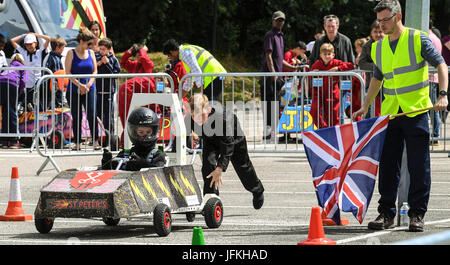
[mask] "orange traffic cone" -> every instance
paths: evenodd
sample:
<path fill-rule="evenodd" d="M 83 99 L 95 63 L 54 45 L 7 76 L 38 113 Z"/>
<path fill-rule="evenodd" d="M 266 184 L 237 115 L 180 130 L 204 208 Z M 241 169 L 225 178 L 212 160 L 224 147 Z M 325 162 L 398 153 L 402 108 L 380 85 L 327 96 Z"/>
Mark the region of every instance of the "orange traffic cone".
<path fill-rule="evenodd" d="M 336 242 L 330 239 L 325 238 L 324 230 L 323 228 L 321 215 L 320 211 L 320 207 L 312 207 L 310 224 L 309 229 L 308 238 L 305 240 L 298 243 L 297 245 L 336 245 Z"/>
<path fill-rule="evenodd" d="M 326 216 L 323 210 L 322 213 L 322 224 L 325 226 L 336 226 L 337 224 L 331 219 L 326 217 Z M 349 224 L 349 220 L 347 219 L 342 219 L 341 217 L 340 222 L 340 226 L 344 226 Z"/>
<path fill-rule="evenodd" d="M 27 221 L 33 219 L 33 215 L 26 215 L 22 207 L 19 176 L 18 175 L 18 168 L 13 166 L 12 170 L 9 199 L 8 206 L 5 215 L 0 215 L 0 221 Z"/>

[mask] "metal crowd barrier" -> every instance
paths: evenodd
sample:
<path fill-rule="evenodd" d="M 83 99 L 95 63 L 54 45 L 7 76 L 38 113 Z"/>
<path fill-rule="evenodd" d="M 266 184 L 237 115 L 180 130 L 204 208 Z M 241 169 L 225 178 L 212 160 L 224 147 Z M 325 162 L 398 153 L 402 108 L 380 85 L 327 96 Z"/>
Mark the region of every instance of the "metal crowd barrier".
<path fill-rule="evenodd" d="M 15 86 L 11 85 L 8 78 L 8 82 L 4 82 L 0 83 L 2 91 L 0 104 L 2 108 L 1 117 L 2 121 L 1 125 L 2 129 L 0 133 L 0 140 L 3 142 L 10 138 L 15 138 L 28 139 L 30 143 L 35 136 L 34 134 L 34 130 L 39 124 L 39 109 L 34 103 L 39 93 L 39 87 L 35 85 L 31 91 L 30 88 L 23 87 L 23 92 L 19 91 L 20 83 L 19 86 Z M 22 82 L 30 78 L 31 71 L 40 71 L 41 75 L 46 74 L 52 74 L 51 70 L 45 67 L 0 67 L 0 71 L 4 74 L 8 71 L 20 71 L 19 75 Z M 11 128 L 10 124 L 15 124 L 15 128 Z M 13 116 L 14 121 L 10 121 Z M 43 91 L 46 88 L 42 88 Z M 11 113 L 13 111 L 16 113 Z"/>
<path fill-rule="evenodd" d="M 360 73 L 350 71 L 346 72 L 294 72 L 272 73 L 231 73 L 209 74 L 187 74 L 180 80 L 180 84 L 187 82 L 192 85 L 192 79 L 199 78 L 221 78 L 223 82 L 211 82 L 213 107 L 224 108 L 235 113 L 239 120 L 247 140 L 249 152 L 305 152 L 301 143 L 301 135 L 303 131 L 315 129 L 312 123 L 312 118 L 309 113 L 312 98 L 308 93 L 308 88 L 306 79 L 323 78 L 356 78 L 360 83 L 362 88 L 366 87 L 365 82 Z M 347 91 L 351 99 L 352 96 L 352 84 L 343 80 L 339 80 L 341 92 Z M 340 123 L 349 122 L 351 118 L 344 118 L 344 108 L 339 109 Z M 272 77 L 283 77 L 288 81 L 282 85 Z M 278 87 L 279 94 L 270 93 L 270 87 Z M 204 92 L 194 87 L 189 94 Z M 215 89 L 221 90 L 223 93 L 214 93 Z M 188 133 L 192 126 L 187 125 Z M 281 141 L 277 136 L 284 135 Z M 180 99 L 182 95 L 181 88 L 179 94 Z M 193 148 L 191 152 L 199 149 Z"/>
<path fill-rule="evenodd" d="M 46 75 L 41 77 L 36 86 L 40 86 L 47 83 L 51 83 L 57 85 L 58 81 L 67 83 L 67 79 L 96 79 L 96 93 L 81 95 L 79 90 L 73 90 L 67 87 L 65 103 L 60 107 L 55 106 L 56 89 L 51 90 L 51 98 L 43 104 L 47 107 L 45 114 L 46 126 L 35 126 L 34 131 L 34 136 L 37 152 L 46 159 L 37 172 L 38 176 L 46 166 L 50 162 L 59 173 L 60 169 L 53 157 L 98 155 L 102 153 L 102 148 L 107 147 L 113 151 L 117 151 L 120 138 L 123 137 L 123 131 L 129 111 L 127 107 L 131 101 L 132 93 L 147 93 L 156 92 L 157 87 L 164 87 L 165 80 L 168 90 L 173 91 L 174 84 L 172 79 L 167 73 L 153 73 L 151 74 L 119 74 L 75 75 Z M 156 111 L 160 115 L 164 116 L 167 109 L 154 105 L 149 107 Z M 36 105 L 41 104 L 39 95 L 36 95 Z M 155 80 L 155 87 L 151 86 L 149 79 Z M 111 87 L 102 87 L 106 82 Z M 127 91 L 127 86 L 135 92 Z M 114 85 L 115 91 L 111 89 Z M 124 122 L 119 119 L 121 117 Z"/>
<path fill-rule="evenodd" d="M 300 136 L 303 131 L 315 129 L 310 112 L 312 92 L 331 88 L 324 88 L 324 80 L 339 79 L 340 96 L 339 123 L 347 123 L 351 121 L 345 113 L 345 103 L 351 112 L 355 111 L 353 104 L 352 83 L 348 79 L 358 80 L 360 84 L 362 102 L 366 92 L 367 85 L 363 76 L 363 71 L 355 70 L 344 72 L 297 72 L 275 73 L 233 73 L 211 74 L 188 74 L 179 81 L 180 86 L 193 78 L 218 77 L 224 82 L 212 83 L 212 90 L 222 91 L 216 99 L 214 107 L 223 107 L 234 112 L 238 117 L 241 126 L 247 139 L 249 152 L 270 153 L 304 152 Z M 128 114 L 125 105 L 119 103 L 130 96 L 127 90 L 123 93 L 119 93 L 119 89 L 122 84 L 131 82 L 134 91 L 148 93 L 149 87 L 143 78 L 155 78 L 157 92 L 163 92 L 165 85 L 161 82 L 166 79 L 166 86 L 173 92 L 174 82 L 170 76 L 164 73 L 146 74 L 71 75 L 53 75 L 49 69 L 43 68 L 23 67 L 25 68 L 1 68 L 7 70 L 16 70 L 20 69 L 33 70 L 39 69 L 48 73 L 40 78 L 36 85 L 33 99 L 34 109 L 25 118 L 33 117 L 31 128 L 15 133 L 0 133 L 0 137 L 17 137 L 33 139 L 31 149 L 36 148 L 37 152 L 47 159 L 37 172 L 38 176 L 50 161 L 58 172 L 60 168 L 52 158 L 62 156 L 100 155 L 101 149 L 95 150 L 93 141 L 90 136 L 90 124 L 81 114 L 82 122 L 77 129 L 83 133 L 81 140 L 74 137 L 73 132 L 66 136 L 59 126 L 68 126 L 68 130 L 72 132 L 70 104 L 74 99 L 80 100 L 78 93 L 70 93 L 69 98 L 65 98 L 66 92 L 62 92 L 62 106 L 55 105 L 56 94 L 60 85 L 65 79 L 96 78 L 99 87 L 105 88 L 104 84 L 115 85 L 116 89 L 112 95 L 101 91 L 97 96 L 108 98 L 95 104 L 98 115 L 90 121 L 95 124 L 93 133 L 99 132 L 99 146 L 116 150 L 118 141 L 124 128 L 119 119 L 120 113 L 126 118 Z M 165 151 L 169 151 L 174 141 L 172 122 L 166 113 L 167 109 L 160 107 L 159 114 L 165 118 L 161 128 L 164 134 L 168 134 Z M 443 148 L 430 147 L 432 152 L 448 152 L 446 148 L 446 122 L 440 126 L 441 135 L 436 139 L 444 141 Z M 275 95 L 270 95 L 270 87 L 280 86 L 272 77 L 283 77 L 286 81 Z M 201 152 L 201 147 L 194 145 L 191 141 L 188 145 L 188 151 L 194 154 L 192 161 L 197 153 Z M 272 133 L 268 132 L 266 115 L 272 117 Z M 84 99 L 82 112 L 89 111 L 88 99 Z M 187 131 L 191 129 L 189 116 L 185 120 Z M 104 126 L 105 118 L 113 118 L 111 122 Z M 195 87 L 190 94 L 201 92 Z M 80 145 L 79 150 L 71 150 L 75 145 Z M 109 109 L 109 115 L 103 116 L 105 109 Z M 179 98 L 182 98 L 182 89 L 179 89 Z"/>

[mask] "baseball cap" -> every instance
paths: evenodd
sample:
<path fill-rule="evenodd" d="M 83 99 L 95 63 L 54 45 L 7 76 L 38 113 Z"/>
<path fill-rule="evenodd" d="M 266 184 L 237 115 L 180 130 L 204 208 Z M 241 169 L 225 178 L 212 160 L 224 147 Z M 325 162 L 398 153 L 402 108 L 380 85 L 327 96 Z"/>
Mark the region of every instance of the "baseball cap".
<path fill-rule="evenodd" d="M 277 11 L 273 13 L 272 20 L 275 20 L 281 18 L 285 20 L 285 14 L 281 11 Z"/>
<path fill-rule="evenodd" d="M 32 43 L 37 42 L 36 36 L 33 34 L 29 34 L 25 36 L 24 41 L 25 44 L 29 44 Z"/>

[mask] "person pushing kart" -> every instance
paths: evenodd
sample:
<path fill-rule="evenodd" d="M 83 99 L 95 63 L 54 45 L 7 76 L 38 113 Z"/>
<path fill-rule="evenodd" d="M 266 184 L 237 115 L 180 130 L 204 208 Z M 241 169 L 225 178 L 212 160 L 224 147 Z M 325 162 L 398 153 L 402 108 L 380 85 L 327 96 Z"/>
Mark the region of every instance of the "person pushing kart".
<path fill-rule="evenodd" d="M 203 142 L 202 155 L 202 174 L 204 182 L 203 194 L 214 193 L 219 196 L 219 189 L 222 183 L 222 172 L 225 172 L 230 162 L 231 162 L 244 188 L 253 194 L 253 205 L 255 209 L 259 209 L 263 206 L 264 200 L 264 188 L 256 173 L 248 154 L 246 138 L 239 124 L 239 121 L 234 113 L 214 107 L 214 108 L 209 105 L 207 96 L 203 94 L 196 94 L 191 98 L 190 105 L 190 111 L 192 119 L 198 125 L 193 128 L 195 133 L 202 138 Z"/>
<path fill-rule="evenodd" d="M 132 111 L 127 121 L 128 133 L 132 145 L 131 149 L 124 150 L 120 151 L 117 157 L 130 159 L 122 164 L 120 168 L 121 170 L 134 171 L 138 171 L 142 168 L 157 167 L 164 167 L 166 160 L 166 156 L 165 152 L 157 149 L 156 144 L 160 131 L 159 130 L 159 120 L 157 115 L 150 109 L 142 107 Z M 101 162 L 103 170 L 116 169 L 119 162 L 113 160 L 112 153 L 105 148 Z"/>

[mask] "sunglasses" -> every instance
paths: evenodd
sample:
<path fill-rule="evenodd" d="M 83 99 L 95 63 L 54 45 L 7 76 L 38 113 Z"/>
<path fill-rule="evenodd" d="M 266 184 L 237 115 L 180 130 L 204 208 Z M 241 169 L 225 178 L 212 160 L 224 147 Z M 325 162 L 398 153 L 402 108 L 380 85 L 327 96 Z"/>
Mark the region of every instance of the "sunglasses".
<path fill-rule="evenodd" d="M 324 15 L 324 20 L 333 18 L 337 18 L 337 16 L 335 15 L 326 15 L 325 17 Z"/>

